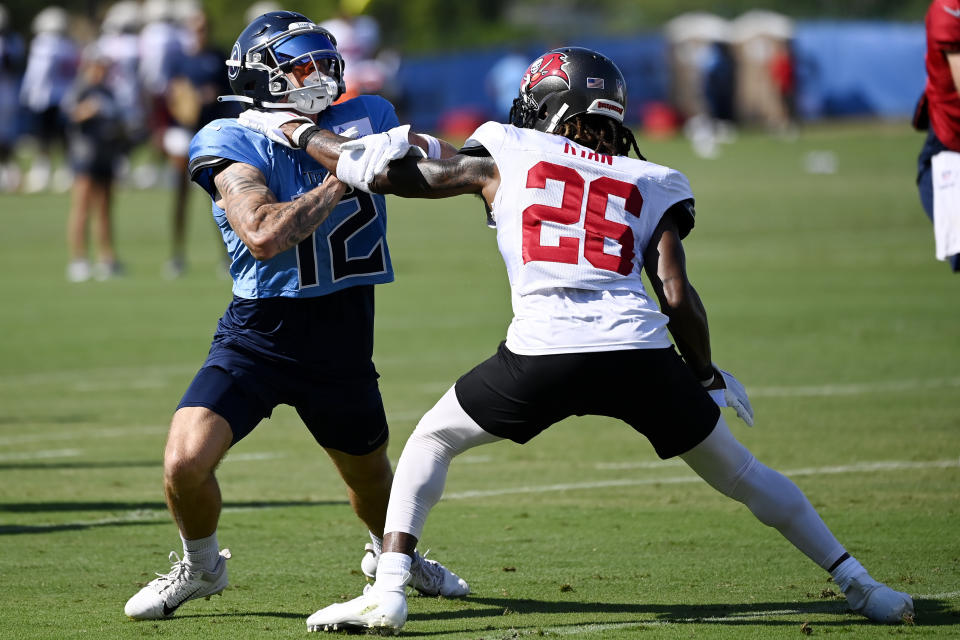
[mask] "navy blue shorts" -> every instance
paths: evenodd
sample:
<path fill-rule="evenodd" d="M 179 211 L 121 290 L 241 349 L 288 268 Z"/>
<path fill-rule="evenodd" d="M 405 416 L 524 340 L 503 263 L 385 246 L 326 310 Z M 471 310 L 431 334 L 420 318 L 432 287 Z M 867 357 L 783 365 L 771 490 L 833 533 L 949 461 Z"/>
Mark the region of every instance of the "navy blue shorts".
<path fill-rule="evenodd" d="M 372 360 L 373 314 L 373 290 L 371 286 L 352 288 L 322 297 L 303 300 L 265 301 L 254 309 L 249 301 L 235 300 L 224 315 L 206 361 L 182 397 L 178 407 L 197 406 L 207 407 L 226 419 L 232 430 L 234 444 L 247 435 L 281 403 L 294 407 L 317 442 L 322 446 L 353 455 L 366 455 L 388 441 L 388 426 Z"/>
<path fill-rule="evenodd" d="M 497 353 L 460 378 L 454 388 L 460 405 L 473 420 L 488 433 L 523 444 L 556 422 L 573 415 L 609 416 L 624 421 L 649 440 L 660 458 L 665 459 L 685 453 L 704 440 L 714 429 L 719 419 L 720 410 L 673 348 L 627 350 L 530 356 L 514 354 L 502 342 Z"/>

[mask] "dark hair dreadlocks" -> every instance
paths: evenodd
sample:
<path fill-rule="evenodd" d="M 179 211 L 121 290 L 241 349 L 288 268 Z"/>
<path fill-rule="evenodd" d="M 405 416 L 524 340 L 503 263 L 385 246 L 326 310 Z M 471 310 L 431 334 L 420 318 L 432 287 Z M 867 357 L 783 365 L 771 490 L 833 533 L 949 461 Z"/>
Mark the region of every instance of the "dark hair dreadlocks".
<path fill-rule="evenodd" d="M 618 122 L 608 117 L 595 114 L 580 114 L 570 118 L 559 125 L 555 133 L 575 141 L 599 153 L 628 156 L 632 147 L 639 159 L 646 160 L 640 151 L 632 131 Z"/>

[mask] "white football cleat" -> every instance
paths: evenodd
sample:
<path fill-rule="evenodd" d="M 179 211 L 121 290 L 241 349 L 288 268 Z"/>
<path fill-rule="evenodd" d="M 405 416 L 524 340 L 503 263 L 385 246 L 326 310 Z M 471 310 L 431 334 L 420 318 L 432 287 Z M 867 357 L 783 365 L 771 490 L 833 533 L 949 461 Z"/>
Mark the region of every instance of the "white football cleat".
<path fill-rule="evenodd" d="M 908 594 L 896 591 L 886 585 L 875 580 L 867 574 L 852 578 L 843 591 L 850 607 L 853 611 L 862 615 L 874 622 L 891 624 L 913 619 L 914 607 L 912 599 Z"/>
<path fill-rule="evenodd" d="M 348 630 L 353 629 L 391 629 L 396 630 L 402 628 L 407 618 L 407 606 L 405 593 L 401 590 L 381 591 L 368 585 L 363 595 L 347 602 L 332 604 L 312 614 L 307 620 L 307 632 Z"/>
<path fill-rule="evenodd" d="M 369 580 L 375 580 L 378 563 L 379 558 L 372 543 L 366 543 L 364 555 L 361 561 L 361 571 Z"/>
<path fill-rule="evenodd" d="M 469 585 L 456 574 L 450 571 L 437 561 L 426 559 L 426 553 L 422 556 L 415 551 L 411 567 L 409 584 L 421 594 L 428 596 L 461 597 L 468 595 L 470 591 Z"/>
<path fill-rule="evenodd" d="M 219 554 L 215 567 L 211 572 L 195 568 L 179 558 L 176 552 L 171 551 L 169 559 L 172 563 L 171 572 L 159 575 L 128 600 L 124 608 L 124 613 L 129 617 L 136 620 L 156 620 L 170 617 L 182 604 L 197 598 L 208 598 L 222 592 L 228 585 L 226 562 L 231 556 L 229 549 L 222 549 Z"/>

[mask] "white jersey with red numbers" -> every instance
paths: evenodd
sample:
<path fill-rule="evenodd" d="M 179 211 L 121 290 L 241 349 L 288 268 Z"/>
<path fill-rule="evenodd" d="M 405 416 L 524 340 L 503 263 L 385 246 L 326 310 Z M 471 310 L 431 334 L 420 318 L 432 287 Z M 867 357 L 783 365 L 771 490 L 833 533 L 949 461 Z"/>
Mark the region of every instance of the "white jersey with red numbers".
<path fill-rule="evenodd" d="M 508 330 L 506 345 L 513 353 L 528 355 L 670 347 L 666 318 L 646 292 L 641 277 L 645 249 L 664 212 L 677 202 L 694 198 L 685 175 L 668 168 L 629 157 L 598 154 L 563 137 L 488 121 L 475 131 L 463 148 L 484 147 L 496 162 L 501 180 L 493 205 L 499 249 L 505 262 L 511 288 L 514 317 Z"/>

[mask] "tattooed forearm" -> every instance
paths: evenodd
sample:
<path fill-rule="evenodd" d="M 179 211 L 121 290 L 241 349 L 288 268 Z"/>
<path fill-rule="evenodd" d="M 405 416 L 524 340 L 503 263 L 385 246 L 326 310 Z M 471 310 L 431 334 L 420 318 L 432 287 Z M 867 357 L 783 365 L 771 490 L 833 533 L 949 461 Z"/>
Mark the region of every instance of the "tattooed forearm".
<path fill-rule="evenodd" d="M 385 173 L 376 177 L 372 185 L 372 191 L 395 194 L 405 197 L 421 197 L 436 198 L 467 193 L 479 193 L 485 184 L 494 179 L 496 175 L 496 165 L 492 158 L 457 155 L 452 158 L 443 160 L 418 160 L 410 158 L 392 162 Z"/>
<path fill-rule="evenodd" d="M 277 221 L 278 239 L 278 252 L 297 245 L 315 231 L 318 226 L 324 221 L 343 194 L 342 184 L 334 179 L 330 184 L 325 183 L 291 202 L 280 205 L 272 212 Z M 335 183 L 342 188 L 331 186 Z"/>
<path fill-rule="evenodd" d="M 266 185 L 260 172 L 249 165 L 235 163 L 217 175 L 215 182 L 219 192 L 225 200 L 229 199 L 234 206 L 252 201 L 256 204 L 262 204 L 264 200 L 275 203 L 276 199 Z"/>
<path fill-rule="evenodd" d="M 328 178 L 324 183 L 290 202 L 279 202 L 267 186 L 263 174 L 252 166 L 240 163 L 235 163 L 220 173 L 214 181 L 222 197 L 222 206 L 233 229 L 248 248 L 253 256 L 259 260 L 268 259 L 294 246 L 307 237 L 324 221 L 345 191 L 345 186 L 333 177 Z"/>

